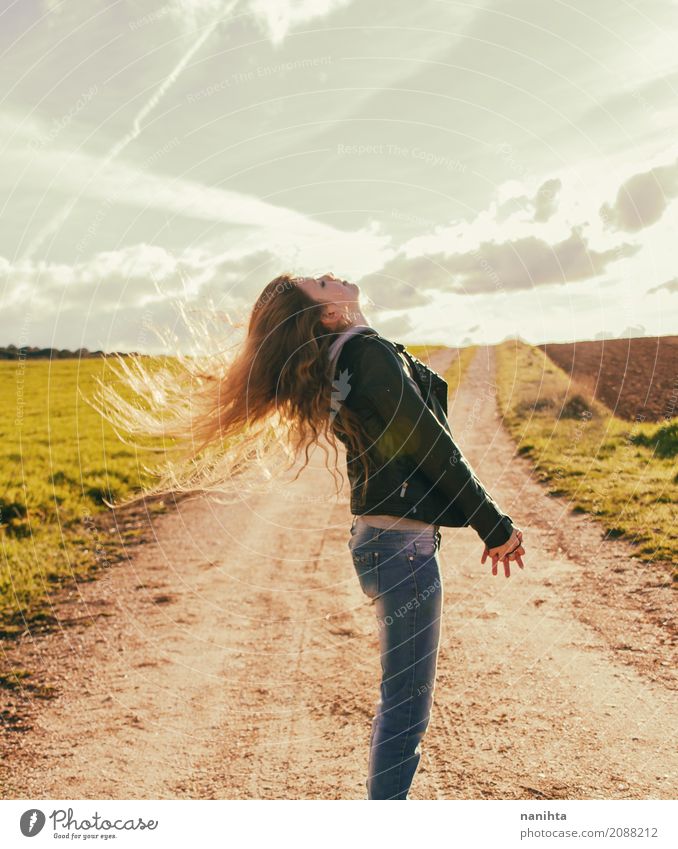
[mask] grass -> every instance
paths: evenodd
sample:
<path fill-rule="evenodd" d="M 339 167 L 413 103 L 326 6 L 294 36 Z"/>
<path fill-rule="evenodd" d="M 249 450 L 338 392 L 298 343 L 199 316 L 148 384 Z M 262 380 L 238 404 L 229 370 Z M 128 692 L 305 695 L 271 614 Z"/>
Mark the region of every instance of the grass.
<path fill-rule="evenodd" d="M 444 348 L 446 346 L 438 345 L 410 345 L 406 345 L 408 351 L 415 357 L 419 359 L 423 362 L 428 363 L 431 355 Z"/>
<path fill-rule="evenodd" d="M 443 376 L 444 376 L 448 383 L 450 393 L 454 393 L 458 388 L 470 363 L 473 359 L 477 350 L 477 346 L 473 345 L 460 348 L 458 357 L 453 361 Z"/>
<path fill-rule="evenodd" d="M 450 393 L 455 392 L 459 385 L 467 368 L 476 353 L 477 346 L 469 346 L 459 349 L 459 356 L 455 358 L 443 376 L 447 380 Z M 431 355 L 447 347 L 442 345 L 408 345 L 407 348 L 410 353 L 424 362 L 428 363 Z"/>
<path fill-rule="evenodd" d="M 139 533 L 138 528 L 123 529 L 117 538 L 99 525 L 98 515 L 112 512 L 101 501 L 120 498 L 149 481 L 140 466 L 150 459 L 121 442 L 111 427 L 78 396 L 78 386 L 88 398 L 94 393 L 96 374 L 109 382 L 112 378 L 105 360 L 99 359 L 39 361 L 21 360 L 0 362 L 0 380 L 6 400 L 0 411 L 0 464 L 9 483 L 0 494 L 0 543 L 3 551 L 0 566 L 0 636 L 14 636 L 29 627 L 47 626 L 53 619 L 49 603 L 49 589 L 68 581 L 89 579 L 100 569 L 123 556 L 124 547 Z M 163 511 L 164 505 L 160 502 L 144 507 L 150 512 Z"/>
<path fill-rule="evenodd" d="M 538 476 L 552 494 L 567 497 L 575 511 L 590 513 L 600 521 L 609 537 L 623 537 L 636 546 L 636 555 L 643 561 L 666 561 L 674 566 L 673 578 L 678 581 L 678 530 L 676 526 L 678 467 L 675 457 L 678 452 L 678 418 L 656 423 L 624 421 L 616 417 L 583 386 L 575 382 L 540 350 L 520 341 L 511 340 L 497 345 L 497 382 L 499 407 L 507 428 L 517 442 L 518 452 L 532 459 Z"/>

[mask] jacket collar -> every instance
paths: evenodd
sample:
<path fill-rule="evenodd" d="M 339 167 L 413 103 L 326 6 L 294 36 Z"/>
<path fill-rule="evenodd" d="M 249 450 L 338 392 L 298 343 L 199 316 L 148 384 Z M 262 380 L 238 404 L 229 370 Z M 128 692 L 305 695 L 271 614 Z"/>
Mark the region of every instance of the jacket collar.
<path fill-rule="evenodd" d="M 368 325 L 353 325 L 343 332 L 333 341 L 328 350 L 328 356 L 331 363 L 336 361 L 345 343 L 353 336 L 357 334 L 375 335 L 379 335 L 375 329 Z"/>

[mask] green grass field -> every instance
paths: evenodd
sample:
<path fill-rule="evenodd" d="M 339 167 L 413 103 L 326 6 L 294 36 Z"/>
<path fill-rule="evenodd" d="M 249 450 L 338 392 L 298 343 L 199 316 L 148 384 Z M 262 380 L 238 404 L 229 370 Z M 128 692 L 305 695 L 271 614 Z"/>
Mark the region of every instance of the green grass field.
<path fill-rule="evenodd" d="M 658 423 L 624 421 L 616 417 L 585 389 L 575 383 L 540 350 L 519 341 L 510 340 L 497 347 L 498 404 L 506 425 L 516 441 L 519 451 L 533 461 L 538 475 L 551 493 L 568 497 L 574 510 L 590 513 L 599 520 L 610 537 L 623 537 L 635 544 L 637 557 L 646 561 L 666 561 L 674 566 L 673 578 L 678 578 L 678 529 L 676 525 L 678 498 L 678 417 Z"/>
<path fill-rule="evenodd" d="M 0 495 L 0 540 L 3 548 L 0 566 L 0 633 L 6 635 L 21 633 L 28 625 L 51 621 L 48 597 L 50 588 L 66 580 L 87 578 L 122 555 L 121 542 L 129 543 L 139 531 L 131 528 L 112 535 L 97 527 L 97 514 L 111 513 L 102 501 L 120 498 L 148 481 L 140 467 L 149 457 L 122 443 L 98 413 L 79 398 L 78 386 L 89 398 L 95 390 L 94 375 L 110 380 L 103 358 L 78 360 L 21 360 L 0 362 L 0 384 L 6 401 L 0 412 L 0 462 L 6 483 Z M 145 506 L 149 512 L 163 510 L 162 502 Z"/>

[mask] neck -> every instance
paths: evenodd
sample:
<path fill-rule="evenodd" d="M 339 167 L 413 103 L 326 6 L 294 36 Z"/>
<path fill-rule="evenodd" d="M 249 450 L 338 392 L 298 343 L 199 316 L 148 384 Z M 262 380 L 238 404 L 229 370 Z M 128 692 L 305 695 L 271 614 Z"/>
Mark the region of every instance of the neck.
<path fill-rule="evenodd" d="M 347 311 L 347 318 L 350 319 L 350 323 L 346 325 L 346 330 L 349 327 L 361 325 L 370 325 L 359 306 L 355 308 Z"/>

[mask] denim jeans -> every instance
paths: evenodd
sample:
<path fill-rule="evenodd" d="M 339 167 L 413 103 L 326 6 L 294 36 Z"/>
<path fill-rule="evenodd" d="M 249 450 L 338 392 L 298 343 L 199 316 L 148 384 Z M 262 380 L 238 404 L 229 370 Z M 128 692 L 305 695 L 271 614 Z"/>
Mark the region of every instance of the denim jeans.
<path fill-rule="evenodd" d="M 379 698 L 372 724 L 369 748 L 368 776 L 366 783 L 368 799 L 406 799 L 421 756 L 421 742 L 429 722 L 432 707 L 440 633 L 443 593 L 438 557 L 440 533 L 432 529 L 412 530 L 385 530 L 358 523 L 354 519 L 348 544 L 362 592 L 375 604 L 382 672 Z"/>

